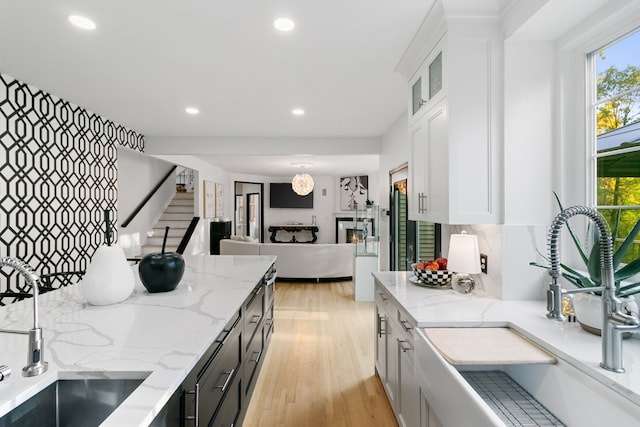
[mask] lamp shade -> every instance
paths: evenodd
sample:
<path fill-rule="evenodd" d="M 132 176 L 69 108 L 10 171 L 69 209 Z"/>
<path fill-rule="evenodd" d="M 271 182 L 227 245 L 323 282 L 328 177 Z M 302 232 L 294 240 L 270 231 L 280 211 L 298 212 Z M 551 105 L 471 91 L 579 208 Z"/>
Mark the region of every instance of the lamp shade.
<path fill-rule="evenodd" d="M 463 230 L 462 234 L 451 234 L 450 239 L 447 268 L 457 273 L 476 274 L 481 273 L 480 255 L 477 236 L 466 234 Z"/>
<path fill-rule="evenodd" d="M 295 175 L 292 180 L 292 188 L 295 193 L 301 196 L 304 196 L 308 194 L 312 191 L 314 187 L 314 183 L 313 179 L 309 174 L 305 173 L 301 173 Z"/>

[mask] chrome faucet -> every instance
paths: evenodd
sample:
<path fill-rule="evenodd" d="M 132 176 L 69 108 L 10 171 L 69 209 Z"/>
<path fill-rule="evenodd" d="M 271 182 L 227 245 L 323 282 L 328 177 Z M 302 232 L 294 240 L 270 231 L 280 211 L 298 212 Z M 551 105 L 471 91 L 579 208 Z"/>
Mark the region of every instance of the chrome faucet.
<path fill-rule="evenodd" d="M 574 292 L 563 290 L 559 281 L 560 274 L 559 245 L 559 238 L 561 227 L 574 215 L 584 215 L 590 218 L 596 225 L 599 231 L 601 271 L 601 280 L 602 286 L 597 288 L 584 288 L 584 291 L 602 291 L 602 357 L 601 368 L 620 373 L 624 372 L 622 356 L 622 332 L 640 329 L 640 321 L 635 317 L 624 313 L 621 309 L 621 302 L 615 295 L 615 285 L 613 267 L 613 254 L 612 241 L 606 221 L 595 209 L 583 206 L 575 206 L 566 209 L 556 216 L 551 225 L 548 234 L 548 241 L 549 255 L 551 266 L 549 272 L 552 279 L 547 292 L 547 317 L 554 320 L 562 321 L 566 319 L 562 311 L 562 295 Z M 583 288 L 575 291 L 582 292 Z"/>
<path fill-rule="evenodd" d="M 48 363 L 43 360 L 43 339 L 42 330 L 38 325 L 39 322 L 38 313 L 39 276 L 35 273 L 29 265 L 15 258 L 9 257 L 0 257 L 0 267 L 5 266 L 12 268 L 25 278 L 26 283 L 32 288 L 33 296 L 33 311 L 34 327 L 27 332 L 8 330 L 0 330 L 0 332 L 15 333 L 24 333 L 29 335 L 29 344 L 27 360 L 27 364 L 22 370 L 23 376 L 28 377 L 39 375 L 47 371 Z"/>

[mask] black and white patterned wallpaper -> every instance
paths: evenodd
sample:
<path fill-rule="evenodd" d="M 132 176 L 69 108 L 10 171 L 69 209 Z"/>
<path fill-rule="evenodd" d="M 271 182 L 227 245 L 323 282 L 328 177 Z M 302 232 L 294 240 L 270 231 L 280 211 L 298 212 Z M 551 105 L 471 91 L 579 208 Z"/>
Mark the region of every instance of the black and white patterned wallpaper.
<path fill-rule="evenodd" d="M 0 75 L 0 255 L 16 257 L 26 262 L 39 274 L 85 270 L 93 253 L 104 242 L 103 211 L 109 208 L 113 224 L 117 222 L 116 204 L 117 200 L 117 146 L 144 152 L 144 139 L 142 135 L 61 99 L 1 73 Z M 21 278 L 7 268 L 2 268 L 0 278 L 0 306 L 15 301 L 15 292 L 29 292 Z"/>

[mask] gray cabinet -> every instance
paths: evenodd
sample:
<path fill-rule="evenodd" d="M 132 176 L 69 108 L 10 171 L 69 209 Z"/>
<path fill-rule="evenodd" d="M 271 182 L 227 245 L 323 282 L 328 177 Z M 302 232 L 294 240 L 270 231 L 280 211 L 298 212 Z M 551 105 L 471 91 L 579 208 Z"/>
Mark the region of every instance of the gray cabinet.
<path fill-rule="evenodd" d="M 393 300 L 383 287 L 376 283 L 375 296 L 375 354 L 376 371 L 382 383 L 398 422 L 401 427 L 411 427 L 420 425 L 420 390 L 416 379 L 415 372 L 414 331 L 415 322 L 398 303 Z"/>

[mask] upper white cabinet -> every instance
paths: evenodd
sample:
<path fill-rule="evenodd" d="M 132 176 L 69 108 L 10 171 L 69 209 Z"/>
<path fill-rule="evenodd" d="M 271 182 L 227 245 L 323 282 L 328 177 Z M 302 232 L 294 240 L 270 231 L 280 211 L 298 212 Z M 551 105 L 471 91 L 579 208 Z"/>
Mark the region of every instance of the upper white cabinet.
<path fill-rule="evenodd" d="M 501 115 L 502 107 L 502 48 L 498 20 L 483 19 L 477 20 L 461 17 L 446 17 L 444 8 L 434 8 L 419 31 L 397 69 L 408 77 L 409 85 L 409 134 L 411 151 L 409 161 L 409 219 L 451 224 L 493 224 L 502 222 L 500 177 L 502 173 L 501 161 L 502 153 Z"/>
<path fill-rule="evenodd" d="M 408 108 L 410 124 L 418 119 L 428 110 L 430 106 L 442 99 L 444 96 L 445 76 L 443 73 L 443 54 L 441 46 L 436 46 L 430 56 L 422 63 L 417 71 L 409 81 L 410 92 Z"/>

